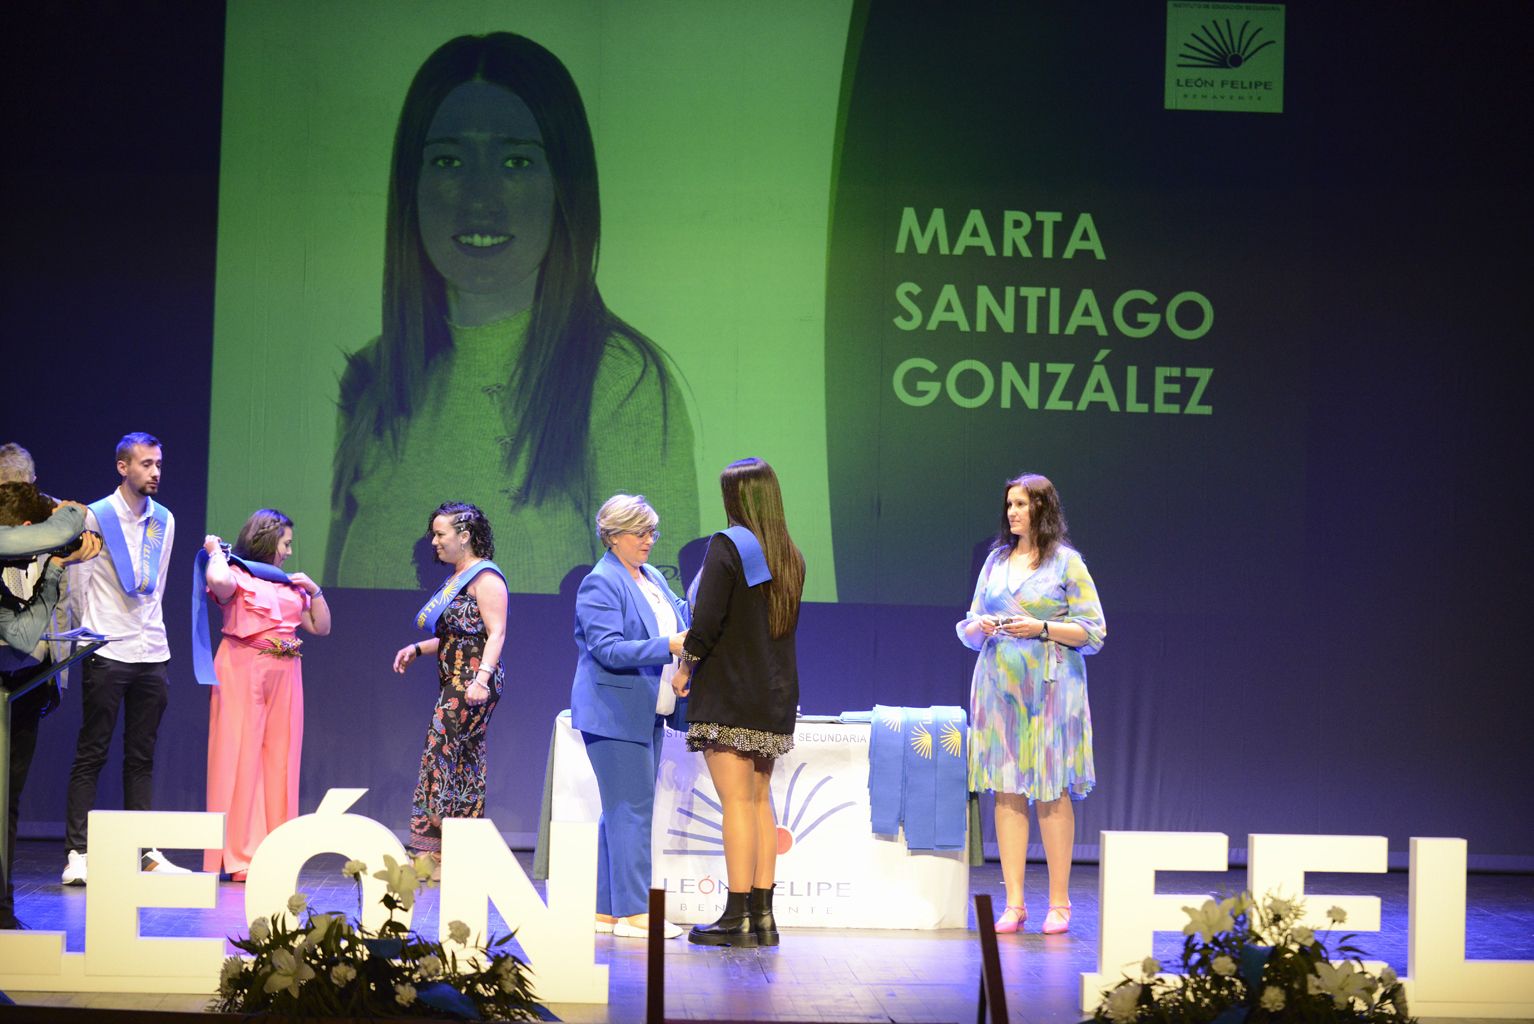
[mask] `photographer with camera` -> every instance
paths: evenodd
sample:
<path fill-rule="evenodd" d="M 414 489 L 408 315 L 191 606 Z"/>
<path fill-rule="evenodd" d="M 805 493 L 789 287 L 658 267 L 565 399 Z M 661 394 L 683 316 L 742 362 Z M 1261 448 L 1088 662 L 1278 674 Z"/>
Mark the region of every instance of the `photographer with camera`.
<path fill-rule="evenodd" d="M 69 551 L 44 554 L 36 558 L 0 561 L 0 672 L 0 690 L 13 691 L 33 679 L 52 662 L 49 644 L 42 639 L 59 604 L 66 566 L 93 558 L 101 551 L 101 536 L 86 532 L 67 544 Z M 10 804 L 5 833 L 7 876 L 0 897 L 0 928 L 15 928 L 14 897 L 9 870 L 13 869 L 20 800 L 34 755 L 40 721 L 59 704 L 59 689 L 52 679 L 16 700 L 11 709 L 10 755 L 8 768 Z M 0 482 L 0 527 L 18 529 L 47 521 L 55 512 L 57 503 L 40 493 L 31 480 Z"/>
<path fill-rule="evenodd" d="M 76 501 L 58 501 L 52 506 L 50 515 L 36 524 L 18 525 L 0 524 L 0 559 L 26 559 L 69 544 L 79 538 L 85 526 L 86 507 Z M 0 483 L 11 482 L 35 483 L 35 466 L 29 451 L 15 443 L 0 444 Z"/>

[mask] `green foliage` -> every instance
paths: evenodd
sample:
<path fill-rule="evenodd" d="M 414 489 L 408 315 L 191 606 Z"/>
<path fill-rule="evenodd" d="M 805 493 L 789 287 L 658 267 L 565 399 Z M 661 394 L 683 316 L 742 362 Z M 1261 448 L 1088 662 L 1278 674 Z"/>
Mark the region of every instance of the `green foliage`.
<path fill-rule="evenodd" d="M 1304 904 L 1269 894 L 1260 906 L 1244 893 L 1219 902 L 1208 900 L 1200 908 L 1184 907 L 1190 918 L 1181 955 L 1181 976 L 1161 974 L 1161 965 L 1151 957 L 1142 963 L 1139 979 L 1127 977 L 1105 993 L 1092 1021 L 1108 1024 L 1265 1024 L 1269 1022 L 1398 1024 L 1411 1021 L 1400 979 L 1387 966 L 1378 977 L 1367 972 L 1353 935 L 1342 936 L 1330 952 L 1322 936 L 1302 924 Z M 1335 925 L 1345 921 L 1345 912 L 1333 907 L 1327 915 Z"/>

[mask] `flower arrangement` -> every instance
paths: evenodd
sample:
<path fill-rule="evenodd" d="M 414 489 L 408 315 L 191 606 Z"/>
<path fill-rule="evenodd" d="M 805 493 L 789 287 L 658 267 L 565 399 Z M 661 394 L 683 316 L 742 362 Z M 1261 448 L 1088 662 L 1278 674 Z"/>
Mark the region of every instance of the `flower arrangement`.
<path fill-rule="evenodd" d="M 1208 900 L 1199 908 L 1183 907 L 1189 916 L 1181 958 L 1182 977 L 1164 975 L 1154 957 L 1143 961 L 1139 979 L 1127 978 L 1106 993 L 1092 1020 L 1120 1024 L 1192 1022 L 1218 1024 L 1281 1022 L 1410 1022 L 1402 983 L 1388 966 L 1376 977 L 1366 969 L 1352 935 L 1341 936 L 1333 952 L 1341 961 L 1334 964 L 1322 936 L 1302 923 L 1304 903 L 1269 894 L 1259 906 L 1246 892 L 1222 901 Z M 1337 906 L 1328 910 L 1329 927 L 1346 922 L 1346 912 Z"/>
<path fill-rule="evenodd" d="M 302 639 L 297 637 L 285 638 L 274 638 L 267 638 L 266 646 L 258 648 L 258 653 L 277 658 L 301 658 L 302 654 L 300 649 L 303 643 Z"/>
<path fill-rule="evenodd" d="M 339 913 L 317 913 L 307 907 L 307 896 L 294 894 L 283 911 L 251 921 L 248 938 L 230 940 L 250 957 L 228 957 L 209 1011 L 235 1013 L 271 1013 L 297 1017 L 373 1017 L 402 1016 L 519 1021 L 544 1019 L 520 959 L 503 948 L 512 936 L 502 936 L 463 955 L 410 931 L 394 914 L 412 908 L 418 888 L 429 883 L 435 866 L 429 855 L 401 863 L 386 855 L 385 868 L 371 876 L 387 883 L 382 902 L 390 916 L 374 935 Z M 457 944 L 469 943 L 469 926 L 456 920 L 448 925 L 450 939 Z M 364 863 L 350 859 L 342 873 L 356 879 L 368 870 Z"/>

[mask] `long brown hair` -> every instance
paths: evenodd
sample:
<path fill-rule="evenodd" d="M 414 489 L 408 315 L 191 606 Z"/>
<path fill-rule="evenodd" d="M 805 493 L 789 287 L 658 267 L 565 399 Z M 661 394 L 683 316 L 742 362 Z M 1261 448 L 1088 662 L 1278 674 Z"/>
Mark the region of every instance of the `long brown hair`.
<path fill-rule="evenodd" d="M 1028 496 L 1030 505 L 1029 525 L 1030 541 L 1035 551 L 1038 565 L 1042 566 L 1051 558 L 1059 544 L 1070 545 L 1068 529 L 1057 490 L 1049 479 L 1039 474 L 1022 474 L 1006 482 L 1003 492 L 1003 506 L 999 531 L 992 548 L 1012 551 L 1016 546 L 1018 538 L 1011 532 L 1006 512 L 1006 495 L 1014 487 L 1023 487 Z"/>
<path fill-rule="evenodd" d="M 772 578 L 767 584 L 770 632 L 775 639 L 785 636 L 796 628 L 804 583 L 805 565 L 803 556 L 788 533 L 778 479 L 771 466 L 760 458 L 744 458 L 731 463 L 720 473 L 724 510 L 729 520 L 750 530 L 761 543 Z"/>
<path fill-rule="evenodd" d="M 501 388 L 505 435 L 503 470 L 515 481 L 514 502 L 537 504 L 557 494 L 579 494 L 585 480 L 593 389 L 606 348 L 615 339 L 638 360 L 640 381 L 653 373 L 660 384 L 662 420 L 685 413 L 671 405 L 677 375 L 664 352 L 647 337 L 607 309 L 596 282 L 600 229 L 600 208 L 595 150 L 587 115 L 574 80 L 558 57 L 532 40 L 505 31 L 451 39 L 427 58 L 410 83 L 398 122 L 391 163 L 385 246 L 382 331 L 379 341 L 350 356 L 340 384 L 341 423 L 333 467 L 331 539 L 327 553 L 327 577 L 334 579 L 348 523 L 356 511 L 351 489 L 363 471 L 363 458 L 381 440 L 398 452 L 407 422 L 423 401 L 427 368 L 452 347 L 445 280 L 430 262 L 420 236 L 417 203 L 423 148 L 432 118 L 447 95 L 464 82 L 482 81 L 503 87 L 526 103 L 539 125 L 554 181 L 555 209 L 548 251 L 539 273 L 525 346 Z"/>

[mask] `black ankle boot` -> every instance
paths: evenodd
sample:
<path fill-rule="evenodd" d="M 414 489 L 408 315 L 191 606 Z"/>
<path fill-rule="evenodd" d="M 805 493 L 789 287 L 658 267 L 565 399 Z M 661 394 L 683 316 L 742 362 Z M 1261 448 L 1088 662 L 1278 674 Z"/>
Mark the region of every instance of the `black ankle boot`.
<path fill-rule="evenodd" d="M 759 946 L 775 946 L 779 944 L 779 935 L 776 925 L 773 910 L 773 900 L 774 888 L 752 888 L 749 894 L 749 912 L 752 928 Z"/>
<path fill-rule="evenodd" d="M 728 891 L 726 906 L 720 918 L 714 924 L 693 926 L 689 934 L 689 941 L 694 944 L 754 947 L 758 945 L 758 938 L 753 929 L 751 916 L 748 909 L 749 893 Z"/>

